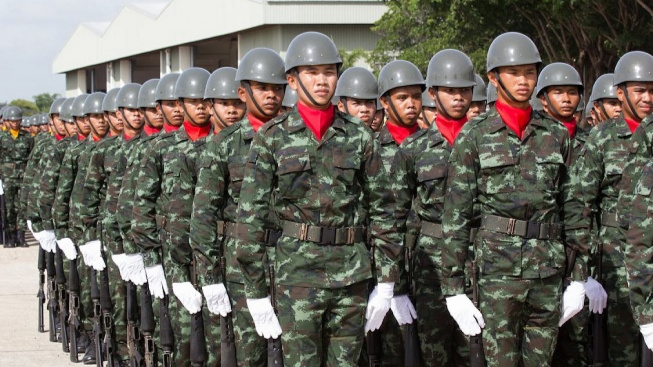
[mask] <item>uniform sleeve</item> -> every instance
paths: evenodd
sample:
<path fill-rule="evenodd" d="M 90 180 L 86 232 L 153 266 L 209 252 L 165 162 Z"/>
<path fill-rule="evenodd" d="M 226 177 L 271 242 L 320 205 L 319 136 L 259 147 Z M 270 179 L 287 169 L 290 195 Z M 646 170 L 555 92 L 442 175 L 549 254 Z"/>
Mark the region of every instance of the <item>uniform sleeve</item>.
<path fill-rule="evenodd" d="M 70 200 L 75 179 L 74 158 L 69 150 L 64 156 L 63 162 L 60 169 L 59 178 L 56 189 L 52 211 L 52 215 L 55 226 L 55 234 L 58 240 L 59 239 L 70 237 L 69 224 L 70 216 Z"/>
<path fill-rule="evenodd" d="M 39 189 L 40 194 L 37 200 L 37 206 L 42 222 L 44 230 L 54 230 L 54 224 L 52 211 L 55 199 L 56 191 L 60 175 L 60 170 L 65 153 L 63 155 L 63 145 L 58 148 L 53 149 L 53 154 L 50 156 L 46 156 L 43 166 L 44 170 L 41 178 L 40 191 Z"/>
<path fill-rule="evenodd" d="M 87 169 L 81 196 L 80 218 L 85 229 L 83 237 L 85 242 L 100 239 L 98 233 L 96 232 L 100 209 L 101 199 L 101 190 L 105 181 L 104 158 L 105 149 L 95 149 L 91 155 Z"/>
<path fill-rule="evenodd" d="M 118 226 L 116 215 L 116 209 L 118 193 L 122 185 L 122 174 L 124 165 L 127 158 L 124 154 L 124 152 L 121 147 L 115 154 L 119 157 L 116 161 L 116 165 L 108 179 L 106 196 L 102 210 L 102 222 L 103 232 L 105 236 L 105 241 L 110 250 L 114 254 L 124 253 L 124 250 L 117 245 L 122 243 Z"/>
<path fill-rule="evenodd" d="M 156 145 L 146 150 L 140 165 L 138 179 L 135 192 L 132 225 L 132 234 L 134 242 L 143 255 L 146 266 L 151 266 L 162 263 L 159 251 L 161 245 L 159 237 L 159 233 L 156 221 L 156 202 L 161 193 L 161 187 L 162 179 L 161 175 L 162 169 L 162 157 Z"/>
<path fill-rule="evenodd" d="M 133 238 L 131 229 L 133 216 L 134 198 L 139 173 L 137 171 L 140 167 L 139 163 L 142 161 L 143 152 L 146 148 L 145 141 L 141 145 L 135 146 L 131 152 L 131 157 L 125 158 L 125 166 L 122 174 L 120 187 L 116 190 L 117 196 L 115 206 L 115 212 L 120 214 L 115 216 L 117 236 L 122 238 L 122 242 L 125 253 L 137 253 L 141 251 L 135 244 Z"/>

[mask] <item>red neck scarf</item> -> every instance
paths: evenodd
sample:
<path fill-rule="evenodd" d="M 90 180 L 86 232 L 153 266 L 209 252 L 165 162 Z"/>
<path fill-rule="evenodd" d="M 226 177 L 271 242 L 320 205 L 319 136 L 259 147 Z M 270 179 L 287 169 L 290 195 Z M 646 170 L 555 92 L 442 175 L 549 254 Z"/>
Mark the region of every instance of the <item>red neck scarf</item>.
<path fill-rule="evenodd" d="M 135 134 L 131 136 L 127 135 L 126 131 L 125 133 L 124 131 L 123 136 L 124 140 L 127 141 L 131 140 L 135 135 L 136 137 L 136 134 Z"/>
<path fill-rule="evenodd" d="M 525 109 L 516 108 L 503 103 L 501 101 L 497 100 L 495 104 L 496 109 L 505 124 L 516 133 L 519 138 L 522 139 L 524 131 L 531 119 L 532 107 L 530 106 Z"/>
<path fill-rule="evenodd" d="M 190 139 L 193 142 L 201 138 L 208 136 L 210 132 L 211 128 L 210 122 L 202 126 L 196 126 L 192 125 L 189 121 L 184 121 L 184 128 Z"/>
<path fill-rule="evenodd" d="M 59 141 L 63 139 L 65 137 L 61 135 L 60 135 L 57 133 L 54 134 L 54 135 L 57 141 Z"/>
<path fill-rule="evenodd" d="M 417 124 L 407 127 L 409 126 L 395 124 L 394 122 L 388 121 L 387 126 L 389 132 L 395 141 L 398 146 L 409 136 L 416 132 L 419 128 Z"/>
<path fill-rule="evenodd" d="M 78 140 L 80 141 L 82 141 L 87 138 L 83 135 L 82 134 L 78 134 Z"/>
<path fill-rule="evenodd" d="M 574 138 L 576 134 L 577 128 L 576 120 L 574 119 L 573 119 L 569 122 L 562 122 L 568 130 L 569 133 L 571 138 L 573 139 Z"/>
<path fill-rule="evenodd" d="M 457 120 L 449 119 L 441 115 L 438 115 L 435 120 L 438 129 L 442 135 L 448 142 L 452 146 L 459 133 L 468 119 L 466 115 L 462 118 Z"/>
<path fill-rule="evenodd" d="M 146 125 L 145 124 L 143 131 L 145 132 L 146 136 L 150 136 L 158 133 L 162 130 L 157 128 Z"/>
<path fill-rule="evenodd" d="M 175 131 L 177 131 L 180 127 L 181 126 L 168 125 L 170 124 L 164 123 L 163 128 L 164 132 L 169 133 Z"/>
<path fill-rule="evenodd" d="M 98 137 L 97 139 L 95 136 L 91 136 L 93 140 L 93 142 L 98 142 L 101 138 Z"/>
<path fill-rule="evenodd" d="M 248 113 L 247 116 L 247 118 L 251 125 L 254 131 L 256 132 L 268 121 L 264 121 L 259 119 L 250 113 Z"/>
<path fill-rule="evenodd" d="M 326 110 L 319 110 L 311 108 L 299 102 L 297 104 L 298 111 L 307 126 L 313 133 L 319 142 L 333 121 L 335 114 L 335 109 L 333 105 L 330 105 Z"/>
<path fill-rule="evenodd" d="M 625 120 L 632 134 L 634 132 L 640 124 L 641 123 L 631 119 L 629 119 L 624 117 Z"/>

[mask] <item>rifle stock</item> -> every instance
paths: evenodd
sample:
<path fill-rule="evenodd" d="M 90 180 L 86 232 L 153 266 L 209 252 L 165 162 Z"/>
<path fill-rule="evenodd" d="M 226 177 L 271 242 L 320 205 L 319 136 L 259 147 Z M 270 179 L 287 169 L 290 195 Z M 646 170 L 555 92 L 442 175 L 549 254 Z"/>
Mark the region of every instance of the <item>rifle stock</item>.
<path fill-rule="evenodd" d="M 78 346 L 78 340 L 77 335 L 80 324 L 79 316 L 80 298 L 79 300 L 80 282 L 77 267 L 77 260 L 70 260 L 69 298 L 70 296 L 69 305 L 69 328 L 70 350 L 69 349 L 70 357 L 70 361 L 74 363 L 78 363 L 78 354 L 77 350 Z"/>
<path fill-rule="evenodd" d="M 653 352 L 648 347 L 642 336 L 640 334 L 641 350 L 641 367 L 653 367 Z"/>
<path fill-rule="evenodd" d="M 45 274 L 46 264 L 46 254 L 44 250 L 39 246 L 38 260 L 39 278 L 39 289 L 37 293 L 38 303 L 38 332 L 43 333 L 44 331 L 44 310 L 43 310 L 45 302 L 45 290 L 46 278 Z"/>
<path fill-rule="evenodd" d="M 102 313 L 100 303 L 100 293 L 97 280 L 97 273 L 95 269 L 91 269 L 91 297 L 93 304 L 93 328 L 94 340 L 96 356 L 96 367 L 102 367 L 102 336 L 101 317 Z"/>
<path fill-rule="evenodd" d="M 237 367 L 235 340 L 232 322 L 232 314 L 230 313 L 225 317 L 220 317 L 221 337 L 221 367 Z M 220 259 L 220 269 L 223 281 L 226 285 L 226 260 L 223 255 Z"/>
<path fill-rule="evenodd" d="M 135 367 L 139 367 L 143 358 L 139 350 L 140 336 L 140 332 L 138 324 L 139 318 L 139 312 L 137 298 L 137 288 L 132 282 L 128 281 L 126 284 L 127 300 L 126 298 L 127 328 L 127 344 L 129 356 L 129 365 Z"/>
<path fill-rule="evenodd" d="M 63 353 L 69 353 L 68 324 L 68 299 L 66 278 L 64 269 L 63 256 L 61 251 L 57 249 L 56 256 L 56 279 L 59 301 L 59 318 L 61 330 L 62 346 Z"/>
<path fill-rule="evenodd" d="M 268 367 L 284 367 L 283 357 L 283 353 L 282 346 L 280 338 L 269 338 L 268 341 Z M 277 313 L 276 306 L 276 297 L 275 278 L 274 265 L 270 263 L 268 265 L 269 270 L 270 288 L 270 292 L 271 302 L 274 308 L 275 313 Z"/>
<path fill-rule="evenodd" d="M 144 284 L 141 288 L 141 321 L 140 319 L 141 330 L 143 334 L 144 342 L 144 358 L 146 367 L 152 367 L 156 366 L 156 350 L 153 336 L 155 328 L 155 323 L 152 302 L 152 298 L 148 284 Z"/>
<path fill-rule="evenodd" d="M 47 252 L 47 267 L 48 293 L 48 300 L 49 322 L 49 338 L 50 342 L 56 342 L 57 340 L 56 324 L 57 310 L 57 303 L 56 298 L 57 290 L 55 274 L 55 262 L 53 253 Z"/>
<path fill-rule="evenodd" d="M 163 360 L 163 367 L 172 367 L 172 353 L 174 345 L 174 336 L 171 323 L 168 305 L 169 299 L 167 295 L 161 300 L 160 307 L 160 342 L 162 350 Z"/>
<path fill-rule="evenodd" d="M 190 353 L 191 366 L 196 367 L 202 367 L 208 358 L 207 353 L 207 349 L 204 331 L 202 308 L 200 306 L 200 311 L 191 315 Z M 197 288 L 197 274 L 195 260 L 191 265 L 191 281 L 193 286 Z"/>
<path fill-rule="evenodd" d="M 606 315 L 607 311 L 607 307 L 602 314 L 590 313 L 590 326 L 589 324 L 591 345 L 589 359 L 589 365 L 595 367 L 606 366 L 608 361 L 607 350 Z M 603 246 L 600 240 L 597 247 L 597 254 L 596 281 L 602 284 L 602 256 Z"/>
<path fill-rule="evenodd" d="M 112 305 L 110 293 L 108 269 L 106 269 L 100 273 L 101 278 L 100 287 L 100 305 L 105 332 L 103 344 L 107 361 L 107 367 L 114 367 L 114 356 L 113 333 L 113 320 L 111 312 L 112 310 Z"/>
<path fill-rule="evenodd" d="M 416 324 L 418 320 L 413 320 L 412 324 L 407 324 L 403 326 L 404 344 L 404 363 L 405 367 L 420 367 L 421 365 L 418 330 Z M 415 303 L 416 297 L 416 287 L 414 275 L 414 252 L 417 239 L 415 236 L 406 235 L 406 251 L 405 251 L 408 270 L 408 282 L 410 291 L 409 295 L 413 303 Z"/>

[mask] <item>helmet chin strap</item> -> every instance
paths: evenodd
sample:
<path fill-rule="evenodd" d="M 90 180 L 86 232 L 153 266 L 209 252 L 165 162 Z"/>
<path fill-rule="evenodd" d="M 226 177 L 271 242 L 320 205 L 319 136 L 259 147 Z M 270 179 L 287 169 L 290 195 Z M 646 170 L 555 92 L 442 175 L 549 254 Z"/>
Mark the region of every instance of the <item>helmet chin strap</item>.
<path fill-rule="evenodd" d="M 186 115 L 190 120 L 191 122 L 197 126 L 203 126 L 203 125 L 196 122 L 191 116 L 188 112 L 184 103 L 183 102 L 183 98 L 180 98 L 180 101 L 183 109 Z"/>
<path fill-rule="evenodd" d="M 388 94 L 385 95 L 388 105 L 389 103 L 390 107 L 398 122 L 405 126 L 409 126 L 409 124 L 406 124 L 404 120 L 400 116 L 397 111 L 391 98 Z"/>
<path fill-rule="evenodd" d="M 345 97 L 340 97 L 340 101 L 343 105 L 345 110 L 345 113 L 351 115 L 351 113 L 349 111 L 347 103 L 347 98 Z"/>
<path fill-rule="evenodd" d="M 516 102 L 520 103 L 519 102 L 507 89 L 503 83 L 498 72 L 498 71 L 495 70 L 494 73 L 498 83 L 500 87 L 504 92 L 512 101 Z"/>
<path fill-rule="evenodd" d="M 328 106 L 331 102 L 330 100 L 323 104 L 318 103 L 313 97 L 309 91 L 306 88 L 302 82 L 300 78 L 296 69 L 293 69 L 293 73 L 298 83 L 298 84 L 304 93 L 312 104 L 319 107 L 324 107 Z"/>
<path fill-rule="evenodd" d="M 212 109 L 218 121 L 218 124 L 221 129 L 222 130 L 229 126 L 226 123 L 220 116 L 215 108 L 215 104 L 213 102 L 212 105 Z"/>
<path fill-rule="evenodd" d="M 625 84 L 621 84 L 619 87 L 623 92 L 625 96 L 626 101 L 633 115 L 640 121 L 642 120 L 642 119 L 636 111 L 629 97 L 628 91 L 627 90 Z"/>
<path fill-rule="evenodd" d="M 433 89 L 437 92 L 435 94 L 436 98 L 436 102 L 442 111 L 445 118 L 449 120 L 455 120 L 455 119 L 451 117 L 451 116 L 447 110 L 444 105 L 441 101 L 439 97 L 438 90 L 439 89 L 435 88 Z"/>
<path fill-rule="evenodd" d="M 124 112 L 124 107 L 120 107 L 119 110 L 120 110 L 123 117 L 124 123 L 125 123 L 133 130 L 139 130 L 139 129 L 133 126 L 131 122 L 126 116 Z"/>
<path fill-rule="evenodd" d="M 598 101 L 599 107 L 601 111 L 604 115 L 606 119 L 608 119 L 610 118 L 607 112 L 607 111 L 604 106 L 603 101 L 602 99 Z"/>
<path fill-rule="evenodd" d="M 264 116 L 268 117 L 272 117 L 276 116 L 276 113 L 267 114 L 260 106 L 255 98 L 254 98 L 249 81 L 245 80 L 246 81 L 241 81 L 244 86 L 248 94 L 248 96 L 252 101 L 257 110 Z"/>

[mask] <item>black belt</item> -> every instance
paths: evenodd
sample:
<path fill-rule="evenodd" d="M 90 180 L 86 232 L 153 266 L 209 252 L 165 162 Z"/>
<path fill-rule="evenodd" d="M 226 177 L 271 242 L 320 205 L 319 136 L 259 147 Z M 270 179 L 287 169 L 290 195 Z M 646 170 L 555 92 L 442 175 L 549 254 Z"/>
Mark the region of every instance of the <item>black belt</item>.
<path fill-rule="evenodd" d="M 423 221 L 422 220 L 421 225 L 420 233 L 427 236 L 435 238 L 443 238 L 442 230 L 442 226 L 440 223 L 436 223 Z"/>
<path fill-rule="evenodd" d="M 353 227 L 335 228 L 315 226 L 297 222 L 283 221 L 283 235 L 305 241 L 312 242 L 323 245 L 351 245 L 355 243 L 365 241 L 365 231 L 364 227 Z"/>
<path fill-rule="evenodd" d="M 560 239 L 562 235 L 562 225 L 557 223 L 545 223 L 526 221 L 486 214 L 483 214 L 481 222 L 481 228 L 495 232 L 504 233 L 510 235 L 514 235 L 529 239 Z"/>
<path fill-rule="evenodd" d="M 230 222 L 218 221 L 217 223 L 218 237 L 225 237 L 238 238 L 239 227 L 236 223 Z M 274 247 L 281 236 L 283 232 L 275 230 L 267 229 L 265 231 L 264 239 L 266 246 L 270 247 Z"/>
<path fill-rule="evenodd" d="M 616 213 L 615 213 L 606 212 L 601 214 L 601 224 L 604 226 L 618 228 L 620 227 Z"/>

